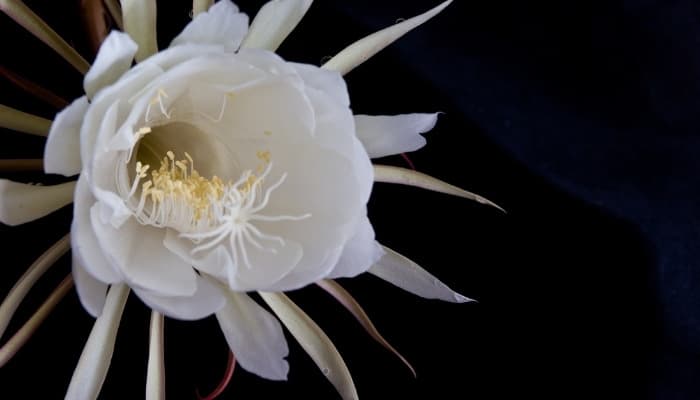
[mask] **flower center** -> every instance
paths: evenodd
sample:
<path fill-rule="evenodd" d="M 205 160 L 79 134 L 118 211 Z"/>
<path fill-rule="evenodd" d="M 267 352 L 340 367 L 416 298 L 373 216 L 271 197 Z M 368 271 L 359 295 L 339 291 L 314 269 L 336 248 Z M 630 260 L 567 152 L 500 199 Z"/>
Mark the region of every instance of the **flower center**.
<path fill-rule="evenodd" d="M 225 182 L 215 175 L 211 178 L 203 177 L 194 167 L 194 160 L 186 151 L 183 159 L 177 159 L 172 151 L 167 151 L 157 170 L 139 161 L 135 164 L 135 175 L 128 198 L 135 198 L 140 187 L 139 199 L 134 211 L 137 221 L 145 225 L 173 228 L 179 232 L 181 237 L 191 240 L 198 245 L 192 250 L 192 254 L 212 248 L 229 239 L 228 248 L 234 259 L 243 261 L 244 265 L 250 267 L 245 244 L 251 244 L 260 250 L 276 253 L 275 249 L 262 242 L 275 242 L 281 246 L 286 244 L 282 237 L 263 233 L 254 225 L 254 221 L 266 221 L 301 220 L 311 217 L 309 213 L 297 216 L 285 215 L 270 216 L 259 213 L 268 205 L 272 192 L 285 182 L 287 174 L 283 174 L 276 182 L 263 189 L 263 185 L 272 168 L 270 151 L 258 151 L 256 155 L 261 162 L 254 173 L 251 169 L 244 171 L 236 182 Z"/>

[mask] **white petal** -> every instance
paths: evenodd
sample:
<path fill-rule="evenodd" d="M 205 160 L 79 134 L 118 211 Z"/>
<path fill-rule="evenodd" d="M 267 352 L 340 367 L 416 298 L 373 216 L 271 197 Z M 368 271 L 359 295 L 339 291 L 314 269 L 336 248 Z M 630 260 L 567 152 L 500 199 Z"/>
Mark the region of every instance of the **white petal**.
<path fill-rule="evenodd" d="M 312 3 L 312 0 L 273 0 L 267 2 L 258 12 L 252 22 L 248 33 L 243 42 L 241 47 L 246 48 L 260 48 L 275 51 L 301 20 Z"/>
<path fill-rule="evenodd" d="M 46 173 L 50 173 L 61 174 L 67 176 L 71 176 L 79 173 L 81 169 L 80 144 L 80 131 L 83 119 L 88 107 L 88 102 L 86 97 L 83 95 L 57 114 L 51 126 L 45 147 L 44 154 L 44 169 Z"/>
<path fill-rule="evenodd" d="M 386 253 L 368 272 L 407 291 L 422 297 L 432 299 L 438 299 L 450 302 L 460 303 L 467 302 L 472 300 L 454 291 L 435 277 L 414 262 L 398 253 L 384 246 Z"/>
<path fill-rule="evenodd" d="M 135 57 L 137 61 L 141 61 L 153 54 L 157 53 L 156 14 L 156 0 L 121 0 L 124 29 L 129 35 L 138 45 L 138 50 Z"/>
<path fill-rule="evenodd" d="M 75 400 L 96 399 L 100 391 L 108 370 L 113 352 L 117 332 L 129 291 L 128 285 L 115 285 L 110 288 L 102 314 L 97 319 L 94 324 L 81 355 L 77 366 L 74 372 L 65 397 L 66 400 Z"/>
<path fill-rule="evenodd" d="M 273 380 L 286 380 L 289 369 L 289 365 L 284 358 L 288 355 L 288 348 L 281 325 L 278 320 L 244 293 L 228 291 L 227 296 L 227 302 L 225 307 L 215 314 L 227 342 L 241 367 L 262 377 Z"/>
<path fill-rule="evenodd" d="M 196 283 L 196 292 L 191 296 L 167 296 L 161 295 L 148 291 L 134 288 L 134 292 L 151 308 L 169 317 L 182 320 L 195 320 L 204 318 L 220 310 L 225 305 L 226 300 L 220 288 L 214 285 L 197 274 Z"/>
<path fill-rule="evenodd" d="M 381 247 L 375 240 L 375 233 L 369 220 L 366 216 L 360 219 L 356 234 L 348 242 L 345 246 L 342 254 L 337 264 L 328 276 L 328 279 L 332 279 L 344 277 L 353 277 L 367 271 L 375 262 L 381 258 L 384 253 Z"/>
<path fill-rule="evenodd" d="M 128 220 L 118 229 L 101 221 L 99 215 L 99 207 L 96 205 L 91 208 L 91 220 L 100 246 L 104 251 L 111 264 L 117 267 L 131 286 L 144 289 L 160 295 L 181 296 L 192 296 L 197 289 L 196 275 L 190 265 L 165 248 L 163 241 L 165 234 L 165 230 L 140 225 L 133 218 Z"/>
<path fill-rule="evenodd" d="M 170 46 L 175 46 L 185 44 L 214 44 L 223 45 L 226 51 L 231 52 L 236 51 L 239 47 L 241 42 L 245 36 L 248 29 L 248 17 L 245 13 L 240 13 L 238 7 L 228 0 L 221 0 L 212 6 L 208 11 L 198 14 L 172 42 Z"/>
<path fill-rule="evenodd" d="M 85 76 L 83 85 L 88 98 L 92 99 L 99 90 L 117 81 L 124 73 L 130 69 L 135 55 L 138 49 L 138 45 L 134 42 L 128 34 L 117 31 L 112 31 L 105 39 L 101 46 L 94 62 L 90 69 Z"/>
<path fill-rule="evenodd" d="M 376 158 L 418 150 L 426 144 L 426 140 L 421 134 L 429 131 L 436 125 L 438 113 L 430 114 L 420 114 L 416 113 L 392 116 L 379 116 L 355 115 L 355 122 L 357 135 L 371 158 Z"/>
<path fill-rule="evenodd" d="M 108 284 L 117 283 L 123 281 L 122 275 L 113 267 L 106 257 L 98 241 L 92 226 L 90 212 L 90 210 L 95 201 L 89 189 L 85 175 L 81 173 L 76 187 L 73 220 L 71 228 L 71 243 L 73 254 L 78 260 L 79 264 L 93 277 L 98 280 Z"/>
<path fill-rule="evenodd" d="M 72 272 L 78 296 L 81 303 L 89 314 L 96 318 L 100 316 L 104 307 L 107 293 L 108 285 L 105 283 L 96 279 L 89 274 L 82 265 L 80 258 L 73 254 Z"/>
<path fill-rule="evenodd" d="M 73 193 L 76 182 L 74 181 L 58 185 L 46 186 L 33 185 L 14 182 L 8 180 L 0 179 L 0 222 L 10 226 L 18 225 L 38 219 L 51 213 L 63 207 L 71 202 L 73 198 Z"/>
<path fill-rule="evenodd" d="M 440 12 L 453 1 L 449 0 L 422 14 L 399 23 L 374 33 L 354 43 L 347 47 L 322 66 L 324 68 L 338 71 L 344 75 L 404 35 L 433 17 Z"/>
<path fill-rule="evenodd" d="M 332 342 L 316 323 L 287 297 L 282 293 L 275 293 L 261 292 L 260 295 L 275 313 L 323 373 L 328 380 L 332 383 L 343 399 L 357 399 L 358 397 L 352 378 L 344 361 Z"/>
<path fill-rule="evenodd" d="M 287 63 L 294 68 L 307 86 L 318 90 L 329 95 L 337 101 L 342 106 L 349 107 L 350 101 L 346 83 L 341 74 L 336 71 L 329 70 L 325 70 L 313 65 L 297 63 Z"/>

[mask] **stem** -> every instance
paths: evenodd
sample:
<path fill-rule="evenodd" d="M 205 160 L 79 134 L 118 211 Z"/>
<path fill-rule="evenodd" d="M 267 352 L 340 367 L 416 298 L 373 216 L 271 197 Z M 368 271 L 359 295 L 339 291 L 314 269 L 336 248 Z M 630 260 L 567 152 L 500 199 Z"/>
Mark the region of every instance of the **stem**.
<path fill-rule="evenodd" d="M 24 133 L 40 136 L 47 136 L 51 126 L 52 121 L 32 114 L 26 113 L 4 105 L 0 104 L 0 128 L 5 128 Z"/>

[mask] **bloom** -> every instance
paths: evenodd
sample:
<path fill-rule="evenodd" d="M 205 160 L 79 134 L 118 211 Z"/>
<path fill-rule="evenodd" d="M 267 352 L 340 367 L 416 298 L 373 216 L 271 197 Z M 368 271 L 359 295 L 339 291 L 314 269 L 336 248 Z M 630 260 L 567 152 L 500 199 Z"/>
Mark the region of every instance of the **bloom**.
<path fill-rule="evenodd" d="M 281 292 L 316 283 L 346 301 L 350 296 L 326 279 L 355 276 L 367 271 L 419 295 L 459 302 L 466 300 L 409 260 L 377 243 L 365 209 L 374 180 L 411 184 L 479 200 L 485 200 L 421 174 L 390 167 L 372 166 L 370 158 L 414 150 L 426 143 L 420 134 L 432 128 L 438 115 L 353 116 L 343 75 L 381 48 L 442 10 L 449 1 L 426 13 L 371 36 L 347 48 L 322 67 L 284 61 L 272 52 L 310 7 L 310 1 L 276 0 L 265 4 L 248 29 L 248 19 L 230 0 L 222 0 L 198 15 L 166 49 L 156 53 L 153 39 L 138 21 L 149 18 L 149 7 L 123 1 L 125 33 L 112 32 L 105 40 L 84 81 L 85 94 L 57 115 L 49 131 L 44 158 L 45 172 L 79 177 L 76 183 L 37 188 L 2 180 L 2 222 L 16 224 L 36 219 L 74 200 L 71 240 L 73 275 L 82 304 L 97 319 L 68 391 L 68 398 L 95 397 L 105 376 L 125 298 L 131 290 L 154 311 L 153 330 L 158 331 L 158 314 L 180 319 L 198 319 L 214 314 L 240 366 L 267 379 L 286 379 L 288 349 L 279 320 L 245 294 L 256 290 L 346 398 L 356 397 L 347 369 L 326 335 Z M 37 196 L 39 191 L 57 193 L 55 197 Z"/>

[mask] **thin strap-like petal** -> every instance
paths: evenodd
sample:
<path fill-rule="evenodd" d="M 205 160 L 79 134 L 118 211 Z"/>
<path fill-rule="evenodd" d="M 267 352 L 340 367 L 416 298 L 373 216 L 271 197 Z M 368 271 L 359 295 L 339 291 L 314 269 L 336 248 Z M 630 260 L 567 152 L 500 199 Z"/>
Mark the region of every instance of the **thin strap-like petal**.
<path fill-rule="evenodd" d="M 412 374 L 416 377 L 415 369 L 411 365 L 379 332 L 374 325 L 365 311 L 350 293 L 339 284 L 332 280 L 322 280 L 315 283 L 320 287 L 330 294 L 354 316 L 371 337 L 385 348 L 390 351 L 402 361 L 410 370 Z"/>
<path fill-rule="evenodd" d="M 241 46 L 244 48 L 260 48 L 275 51 L 302 19 L 313 2 L 312 0 L 272 0 L 263 5 L 256 15 L 252 22 L 248 33 Z"/>
<path fill-rule="evenodd" d="M 51 121 L 47 119 L 23 112 L 7 106 L 0 104 L 0 128 L 4 128 L 13 130 L 24 133 L 40 136 L 47 136 L 51 125 Z"/>
<path fill-rule="evenodd" d="M 165 383 L 164 360 L 164 316 L 156 311 L 152 311 L 150 323 L 150 336 L 146 388 L 146 400 L 165 400 Z"/>
<path fill-rule="evenodd" d="M 54 308 L 73 286 L 73 281 L 70 273 L 58 286 L 41 306 L 7 343 L 0 349 L 0 367 L 6 364 L 29 339 L 48 316 Z"/>
<path fill-rule="evenodd" d="M 411 293 L 425 298 L 434 299 L 457 303 L 461 303 L 473 301 L 451 289 L 434 276 L 421 267 L 416 263 L 388 247 L 384 246 L 386 253 L 368 272 Z"/>
<path fill-rule="evenodd" d="M 213 0 L 193 0 L 193 14 L 192 12 L 193 17 L 194 17 L 200 13 L 208 10 L 214 2 Z"/>
<path fill-rule="evenodd" d="M 96 399 L 99 394 L 108 370 L 113 352 L 117 332 L 129 292 L 128 286 L 120 284 L 110 288 L 102 314 L 96 320 L 91 331 L 74 372 L 65 397 L 66 400 L 75 400 Z"/>
<path fill-rule="evenodd" d="M 34 261 L 13 287 L 0 306 L 0 337 L 1 337 L 20 303 L 39 278 L 62 256 L 70 249 L 70 235 L 66 235 L 58 241 Z"/>
<path fill-rule="evenodd" d="M 351 376 L 343 359 L 332 342 L 316 323 L 283 293 L 260 292 L 261 297 L 266 302 L 321 370 L 328 380 L 332 383 L 343 399 L 359 399 Z"/>
<path fill-rule="evenodd" d="M 0 162 L 0 172 L 5 172 L 9 171 L 13 172 L 20 171 L 43 171 L 43 159 L 2 159 Z"/>
<path fill-rule="evenodd" d="M 500 211 L 505 212 L 505 210 L 491 201 L 481 196 L 467 191 L 426 174 L 416 171 L 399 167 L 380 165 L 374 165 L 374 178 L 375 182 L 400 184 L 411 186 L 464 198 L 499 209 Z"/>
<path fill-rule="evenodd" d="M 81 73 L 86 73 L 90 66 L 88 62 L 73 48 L 51 28 L 45 22 L 20 0 L 0 0 L 0 9 L 6 14 L 55 51 Z"/>
<path fill-rule="evenodd" d="M 155 0 L 121 0 L 121 6 L 123 19 L 124 29 L 138 45 L 138 50 L 135 57 L 136 61 L 140 62 L 151 55 L 155 54 L 158 50 L 156 28 L 156 15 L 157 13 Z"/>
<path fill-rule="evenodd" d="M 347 47 L 323 65 L 323 68 L 334 70 L 342 74 L 346 74 L 410 31 L 424 23 L 439 13 L 453 1 L 449 0 L 422 14 L 399 23 L 374 33 L 354 43 Z"/>
<path fill-rule="evenodd" d="M 45 186 L 25 184 L 2 179 L 0 179 L 0 222 L 13 226 L 18 225 L 38 219 L 47 215 L 71 203 L 72 201 L 76 182 L 74 181 L 57 185 Z"/>
<path fill-rule="evenodd" d="M 54 93 L 32 81 L 0 65 L 0 74 L 13 84 L 22 90 L 30 94 L 36 98 L 58 109 L 62 109 L 70 103 Z"/>

